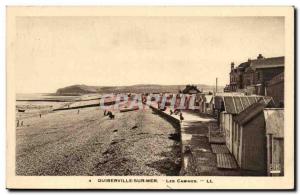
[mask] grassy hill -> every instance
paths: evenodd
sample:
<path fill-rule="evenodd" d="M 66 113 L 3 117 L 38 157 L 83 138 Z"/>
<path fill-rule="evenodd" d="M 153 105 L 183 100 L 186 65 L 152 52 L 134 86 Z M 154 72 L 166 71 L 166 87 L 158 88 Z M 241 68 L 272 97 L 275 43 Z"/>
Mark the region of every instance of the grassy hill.
<path fill-rule="evenodd" d="M 61 95 L 78 95 L 92 93 L 98 93 L 102 94 L 107 93 L 168 93 L 178 93 L 179 90 L 183 90 L 185 87 L 185 85 L 162 85 L 144 84 L 146 85 L 142 85 L 120 86 L 98 86 L 78 85 L 74 85 L 61 88 L 56 91 L 56 94 Z M 200 90 L 207 91 L 214 91 L 215 87 L 213 86 L 200 84 L 196 84 L 196 85 Z M 219 88 L 218 86 L 218 91 L 222 91 L 223 87 L 221 85 Z"/>

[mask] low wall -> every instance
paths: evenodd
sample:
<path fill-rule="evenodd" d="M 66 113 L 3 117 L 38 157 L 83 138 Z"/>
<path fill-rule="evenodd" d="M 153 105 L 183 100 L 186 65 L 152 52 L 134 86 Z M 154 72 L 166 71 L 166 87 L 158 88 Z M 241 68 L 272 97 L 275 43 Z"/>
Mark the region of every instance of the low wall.
<path fill-rule="evenodd" d="M 165 119 L 173 125 L 180 134 L 181 135 L 180 131 L 181 127 L 181 123 L 179 119 L 176 118 L 161 110 L 151 105 L 149 107 L 156 113 L 160 115 L 161 117 Z"/>
<path fill-rule="evenodd" d="M 53 111 L 69 110 L 73 109 L 77 109 L 91 107 L 100 107 L 99 104 L 99 103 L 95 104 L 92 104 L 80 106 L 69 107 L 61 108 L 53 109 Z"/>
<path fill-rule="evenodd" d="M 183 175 L 184 171 L 182 171 L 182 170 L 184 166 L 184 150 L 182 142 L 181 125 L 181 123 L 179 119 L 167 113 L 166 112 L 159 109 L 151 105 L 149 106 L 153 111 L 154 112 L 158 114 L 163 118 L 169 122 L 176 130 L 179 135 L 179 141 L 181 154 L 180 159 L 181 157 L 181 165 L 179 173 L 179 175 Z"/>
<path fill-rule="evenodd" d="M 72 106 L 72 103 L 70 107 L 65 107 L 54 109 L 52 110 L 54 111 L 69 110 L 74 109 L 78 109 L 92 107 L 99 107 L 100 109 L 100 103 L 96 102 L 98 103 L 85 104 L 85 105 Z M 111 102 L 110 102 L 103 104 L 106 106 L 113 105 L 116 103 L 113 101 Z"/>

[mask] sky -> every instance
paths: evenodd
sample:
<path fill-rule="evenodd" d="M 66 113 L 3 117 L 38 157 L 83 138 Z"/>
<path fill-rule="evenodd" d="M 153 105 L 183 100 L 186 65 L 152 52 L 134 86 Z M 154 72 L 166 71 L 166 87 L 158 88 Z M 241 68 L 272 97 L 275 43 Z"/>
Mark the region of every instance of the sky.
<path fill-rule="evenodd" d="M 116 17 L 82 17 L 18 17 L 16 24 L 15 69 L 16 79 L 16 93 L 33 93 L 54 92 L 59 88 L 76 84 L 83 84 L 97 86 L 110 86 L 144 84 L 166 84 L 170 85 L 185 84 L 203 84 L 214 85 L 217 76 L 219 85 L 225 85 L 229 83 L 230 62 L 235 62 L 236 66 L 249 58 L 254 59 L 260 52 L 265 57 L 284 56 L 284 17 L 203 17 L 199 16 L 181 17 L 174 16 L 170 17 L 148 17 L 142 16 Z"/>

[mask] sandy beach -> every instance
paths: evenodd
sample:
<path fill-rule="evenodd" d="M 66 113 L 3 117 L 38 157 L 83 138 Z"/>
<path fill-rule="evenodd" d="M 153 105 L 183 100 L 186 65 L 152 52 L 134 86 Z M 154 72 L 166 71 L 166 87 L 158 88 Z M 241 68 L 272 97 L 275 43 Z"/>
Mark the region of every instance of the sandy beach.
<path fill-rule="evenodd" d="M 23 119 L 23 126 L 17 127 L 16 170 L 16 175 L 178 175 L 180 167 L 180 150 L 179 143 L 169 138 L 177 131 L 172 125 L 150 110 L 141 110 L 123 113 L 115 112 L 115 119 L 111 120 L 107 117 L 103 115 L 103 110 L 97 107 L 80 109 L 79 115 L 77 110 L 67 110 L 54 112 L 50 112 L 39 117 L 39 115 L 30 117 Z"/>

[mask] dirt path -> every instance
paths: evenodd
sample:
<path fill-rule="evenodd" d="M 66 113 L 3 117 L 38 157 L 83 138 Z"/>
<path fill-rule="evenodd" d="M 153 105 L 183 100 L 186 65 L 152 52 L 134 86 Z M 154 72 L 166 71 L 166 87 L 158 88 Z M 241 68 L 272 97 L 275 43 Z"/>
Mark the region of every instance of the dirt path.
<path fill-rule="evenodd" d="M 151 110 L 122 113 L 116 113 L 115 121 L 103 116 L 103 112 L 98 108 L 86 108 L 80 110 L 79 115 L 76 110 L 69 110 L 51 113 L 42 116 L 42 118 L 34 117 L 24 120 L 24 126 L 17 128 L 16 169 L 17 175 L 177 175 L 179 171 L 179 165 L 180 149 L 178 144 L 168 137 L 175 132 L 173 126 L 158 116 L 153 114 Z"/>

